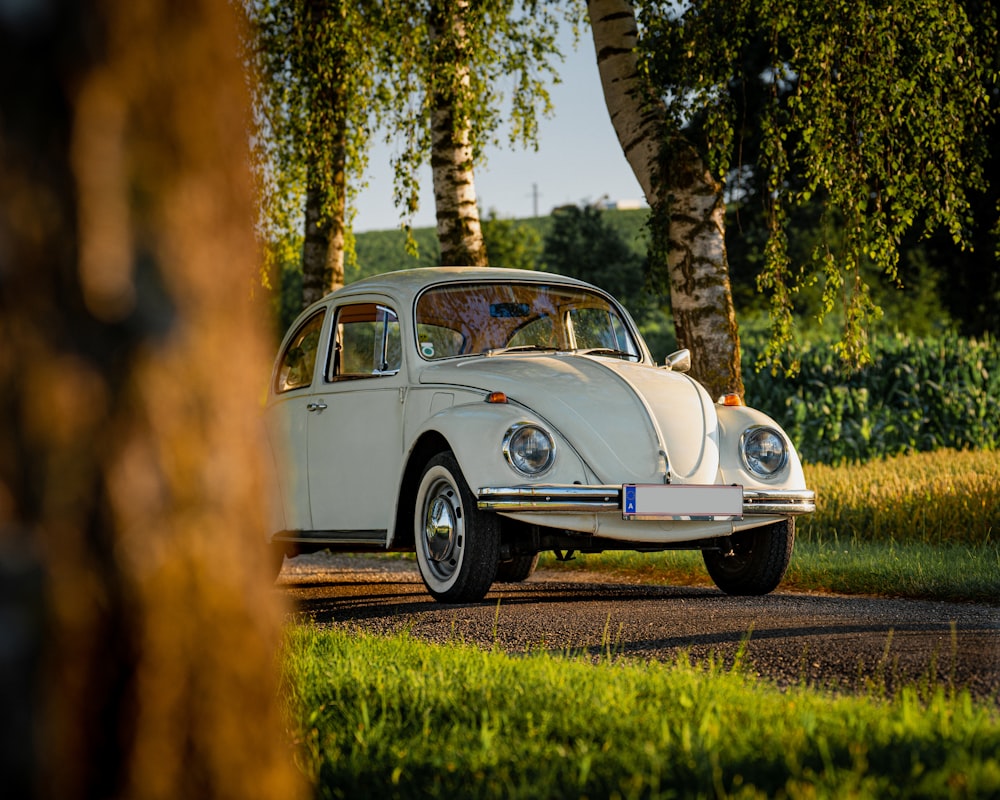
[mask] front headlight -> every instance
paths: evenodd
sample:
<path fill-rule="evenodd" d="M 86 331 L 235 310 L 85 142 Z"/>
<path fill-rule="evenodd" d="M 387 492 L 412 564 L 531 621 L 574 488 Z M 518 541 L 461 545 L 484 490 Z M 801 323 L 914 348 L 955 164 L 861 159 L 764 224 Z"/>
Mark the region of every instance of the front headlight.
<path fill-rule="evenodd" d="M 787 448 L 784 436 L 776 429 L 764 426 L 756 426 L 746 429 L 741 438 L 740 446 L 743 463 L 750 472 L 762 478 L 770 478 L 780 472 L 787 462 L 788 457 Z"/>
<path fill-rule="evenodd" d="M 504 455 L 510 465 L 518 472 L 526 476 L 536 476 L 542 474 L 552 467 L 555 457 L 555 444 L 550 434 L 539 426 L 528 423 L 518 423 L 510 428 L 504 436 L 502 446 Z"/>

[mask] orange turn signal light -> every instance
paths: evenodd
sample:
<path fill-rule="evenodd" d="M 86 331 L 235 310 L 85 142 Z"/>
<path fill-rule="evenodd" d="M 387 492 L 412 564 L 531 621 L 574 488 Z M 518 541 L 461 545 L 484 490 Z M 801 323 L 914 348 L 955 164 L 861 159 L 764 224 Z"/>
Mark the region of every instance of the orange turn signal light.
<path fill-rule="evenodd" d="M 738 393 L 727 393 L 719 398 L 717 402 L 719 405 L 728 406 L 743 406 L 744 404 L 742 399 Z"/>
<path fill-rule="evenodd" d="M 505 393 L 501 391 L 493 391 L 488 394 L 486 398 L 486 403 L 497 404 L 504 404 L 508 403 L 508 399 Z"/>

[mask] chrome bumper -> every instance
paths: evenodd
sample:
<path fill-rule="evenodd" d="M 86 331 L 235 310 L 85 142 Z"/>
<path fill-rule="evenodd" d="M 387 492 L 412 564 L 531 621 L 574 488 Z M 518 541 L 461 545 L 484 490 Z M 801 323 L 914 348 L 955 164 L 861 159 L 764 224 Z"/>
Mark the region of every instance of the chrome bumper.
<path fill-rule="evenodd" d="M 546 486 L 482 487 L 478 492 L 478 509 L 501 512 L 580 513 L 622 512 L 623 487 L 614 485 L 583 486 L 579 485 L 550 485 Z M 769 490 L 744 488 L 743 493 L 743 516 L 771 515 L 786 516 L 806 514 L 815 512 L 815 494 L 813 490 Z"/>

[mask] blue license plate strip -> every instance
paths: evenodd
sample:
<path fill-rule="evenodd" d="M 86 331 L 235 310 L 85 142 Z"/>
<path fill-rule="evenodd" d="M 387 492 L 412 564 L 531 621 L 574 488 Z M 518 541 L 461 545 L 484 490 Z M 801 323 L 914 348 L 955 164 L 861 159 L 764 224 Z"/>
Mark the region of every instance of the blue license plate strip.
<path fill-rule="evenodd" d="M 624 519 L 703 520 L 728 520 L 741 519 L 743 515 L 743 490 L 740 486 L 663 484 L 625 484 L 622 495 L 623 502 L 622 511 Z"/>

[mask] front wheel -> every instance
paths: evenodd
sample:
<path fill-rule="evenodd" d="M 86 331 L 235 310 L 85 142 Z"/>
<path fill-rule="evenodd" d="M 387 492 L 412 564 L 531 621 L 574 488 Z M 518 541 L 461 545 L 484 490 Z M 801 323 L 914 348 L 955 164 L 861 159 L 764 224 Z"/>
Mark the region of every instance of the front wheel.
<path fill-rule="evenodd" d="M 794 519 L 787 519 L 777 523 L 736 533 L 731 536 L 732 546 L 728 552 L 723 550 L 703 550 L 703 558 L 707 569 L 715 584 L 724 592 L 731 595 L 764 595 L 774 590 L 782 579 L 789 564 L 794 542 Z"/>
<path fill-rule="evenodd" d="M 430 594 L 438 601 L 452 603 L 475 602 L 483 598 L 494 581 L 499 557 L 499 524 L 495 516 L 479 511 L 475 499 L 467 485 L 456 460 L 450 452 L 442 452 L 432 458 L 425 467 L 418 486 L 414 517 L 415 548 L 419 571 Z"/>

